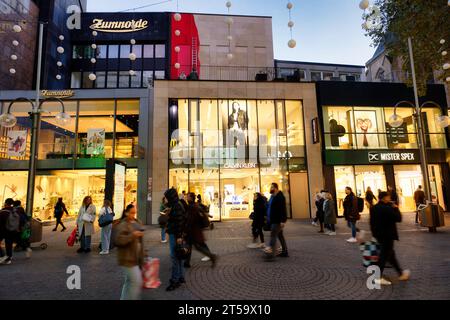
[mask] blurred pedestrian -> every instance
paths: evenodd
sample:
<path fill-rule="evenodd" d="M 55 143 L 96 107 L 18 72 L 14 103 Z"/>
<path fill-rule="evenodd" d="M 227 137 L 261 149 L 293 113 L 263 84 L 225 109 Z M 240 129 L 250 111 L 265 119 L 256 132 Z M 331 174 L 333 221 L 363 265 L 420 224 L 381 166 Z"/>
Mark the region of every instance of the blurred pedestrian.
<path fill-rule="evenodd" d="M 335 206 L 335 202 L 333 200 L 332 194 L 328 192 L 324 192 L 323 196 L 324 200 L 323 208 L 324 214 L 324 223 L 328 230 L 327 235 L 334 236 L 336 235 L 336 231 L 335 226 L 337 223 L 337 218 Z"/>
<path fill-rule="evenodd" d="M 82 206 L 80 208 L 77 219 L 78 233 L 80 236 L 80 247 L 77 251 L 77 253 L 89 253 L 91 250 L 91 236 L 95 233 L 94 227 L 94 223 L 96 215 L 96 209 L 92 202 L 91 196 L 86 196 L 83 200 Z"/>
<path fill-rule="evenodd" d="M 370 212 L 370 223 L 372 234 L 376 239 L 380 246 L 380 252 L 378 264 L 381 272 L 381 278 L 376 280 L 377 283 L 383 285 L 391 285 L 392 283 L 383 277 L 386 262 L 389 262 L 399 275 L 399 280 L 404 281 L 408 280 L 410 276 L 410 270 L 402 270 L 396 258 L 394 247 L 394 241 L 399 239 L 397 228 L 396 224 L 402 222 L 402 217 L 397 205 L 391 203 L 392 199 L 388 192 L 382 192 L 380 195 L 378 204 L 374 206 Z"/>
<path fill-rule="evenodd" d="M 426 197 L 421 185 L 419 185 L 417 189 L 414 193 L 414 199 L 416 207 L 415 223 L 418 224 L 419 222 L 419 206 L 421 205 L 425 205 L 426 203 Z"/>
<path fill-rule="evenodd" d="M 367 189 L 365 195 L 365 200 L 367 204 L 368 209 L 370 210 L 370 209 L 375 203 L 377 199 L 374 194 L 372 190 L 371 191 L 371 187 L 367 187 Z"/>
<path fill-rule="evenodd" d="M 170 211 L 168 215 L 169 217 L 167 227 L 167 232 L 169 235 L 170 253 L 172 264 L 172 270 L 170 284 L 166 289 L 166 291 L 172 291 L 178 288 L 181 284 L 185 283 L 183 260 L 178 258 L 175 251 L 178 244 L 183 242 L 186 219 L 186 210 L 184 204 L 179 200 L 176 189 L 172 188 L 166 191 L 164 195 L 167 200 Z"/>
<path fill-rule="evenodd" d="M 170 212 L 170 208 L 168 208 L 168 204 L 166 199 L 164 196 L 160 204 L 160 215 L 158 219 L 158 222 L 161 229 L 161 243 L 167 243 L 166 235 L 167 231 L 168 218 L 168 213 Z"/>
<path fill-rule="evenodd" d="M 323 197 L 324 192 L 325 193 L 323 189 L 321 192 L 316 195 L 316 199 L 315 203 L 316 207 L 316 220 L 317 218 L 316 224 L 317 226 L 317 222 L 319 222 L 320 230 L 319 229 L 318 233 L 324 233 L 324 215 L 323 204 L 325 200 Z"/>
<path fill-rule="evenodd" d="M 253 242 L 246 247 L 253 249 L 254 248 L 266 247 L 265 246 L 264 234 L 263 229 L 266 222 L 267 200 L 261 193 L 258 192 L 254 194 L 253 208 L 252 219 L 252 228 Z M 258 243 L 258 238 L 260 239 L 260 243 Z"/>
<path fill-rule="evenodd" d="M 392 186 L 388 186 L 388 192 L 390 196 L 391 200 L 395 205 L 399 206 L 399 197 L 397 191 Z M 379 198 L 380 200 L 380 197 Z"/>
<path fill-rule="evenodd" d="M 102 251 L 101 249 L 100 255 L 105 255 L 109 254 L 111 239 L 112 227 L 113 227 L 112 223 L 115 215 L 112 209 L 112 204 L 110 200 L 106 199 L 105 199 L 102 207 L 99 212 L 99 221 L 101 217 L 109 215 L 109 220 L 110 218 L 111 223 L 102 227 L 101 228 L 101 245 Z"/>
<path fill-rule="evenodd" d="M 347 242 L 352 243 L 358 242 L 356 238 L 358 230 L 356 224 L 359 219 L 360 221 L 360 216 L 358 208 L 358 199 L 353 192 L 351 187 L 346 187 L 345 190 L 346 196 L 343 203 L 344 209 L 344 216 L 347 222 L 348 226 L 351 230 L 352 235 L 351 238 L 347 239 Z"/>
<path fill-rule="evenodd" d="M 20 225 L 20 217 L 14 215 L 13 208 L 14 200 L 10 198 L 6 199 L 3 207 L 0 211 L 0 264 L 12 264 L 13 249 L 13 245 L 17 235 Z M 3 240 L 5 240 L 6 256 L 2 249 L 1 244 Z M 14 219 L 14 224 L 17 226 L 11 226 Z M 18 229 L 15 231 L 11 229 Z"/>
<path fill-rule="evenodd" d="M 54 210 L 54 216 L 56 220 L 56 225 L 54 229 L 51 231 L 57 231 L 58 226 L 61 225 L 63 229 L 62 230 L 61 232 L 64 232 L 66 229 L 62 221 L 62 218 L 65 212 L 68 217 L 69 215 L 69 213 L 63 201 L 63 198 L 59 197 L 55 205 Z"/>
<path fill-rule="evenodd" d="M 273 261 L 276 255 L 280 257 L 289 257 L 288 252 L 287 246 L 283 231 L 287 220 L 287 212 L 286 201 L 284 196 L 282 192 L 280 191 L 277 183 L 272 183 L 270 190 L 271 196 L 268 203 L 267 208 L 267 222 L 270 226 L 271 230 L 271 236 L 270 243 L 269 247 L 264 250 L 266 254 L 266 261 Z M 282 247 L 282 252 L 277 255 L 276 248 L 277 237 L 280 242 Z"/>
<path fill-rule="evenodd" d="M 118 263 L 123 269 L 125 277 L 120 300 L 140 300 L 143 284 L 142 274 L 141 269 L 144 263 L 145 258 L 144 253 L 144 244 L 143 240 L 144 234 L 144 228 L 140 222 L 136 217 L 137 212 L 135 206 L 131 204 L 126 207 L 120 222 L 116 227 L 116 237 L 114 240 L 115 245 L 117 248 L 117 253 Z"/>
<path fill-rule="evenodd" d="M 17 233 L 15 241 L 18 247 L 25 251 L 26 257 L 29 258 L 31 257 L 32 251 L 30 247 L 29 237 L 28 237 L 31 226 L 30 219 L 27 215 L 22 205 L 20 200 L 16 200 L 13 204 L 13 211 L 17 213 L 20 217 L 20 228 L 18 233 Z"/>

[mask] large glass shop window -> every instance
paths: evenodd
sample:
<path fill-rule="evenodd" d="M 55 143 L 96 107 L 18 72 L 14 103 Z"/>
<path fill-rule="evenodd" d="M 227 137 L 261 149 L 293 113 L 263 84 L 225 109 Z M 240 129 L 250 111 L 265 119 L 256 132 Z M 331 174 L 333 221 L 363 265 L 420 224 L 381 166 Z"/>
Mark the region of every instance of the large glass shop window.
<path fill-rule="evenodd" d="M 416 124 L 414 117 L 414 109 L 400 107 L 396 109 L 396 114 L 403 118 L 403 124 L 399 127 L 394 127 L 389 124 L 389 119 L 394 113 L 394 107 L 350 107 L 328 106 L 323 108 L 325 139 L 326 148 L 343 150 L 350 149 L 418 149 Z M 444 130 L 438 124 L 436 119 L 442 112 L 436 108 L 425 108 L 422 112 L 424 127 L 426 134 L 426 142 L 427 148 L 438 149 L 447 147 Z"/>
<path fill-rule="evenodd" d="M 253 209 L 253 196 L 255 192 L 260 192 L 269 197 L 270 184 L 276 182 L 284 193 L 289 205 L 289 172 L 305 171 L 305 143 L 301 101 L 197 99 L 179 99 L 170 102 L 169 111 L 170 163 L 169 186 L 177 189 L 180 194 L 184 191 L 199 194 L 203 202 L 210 207 L 210 213 L 217 220 L 221 218 L 247 218 Z"/>

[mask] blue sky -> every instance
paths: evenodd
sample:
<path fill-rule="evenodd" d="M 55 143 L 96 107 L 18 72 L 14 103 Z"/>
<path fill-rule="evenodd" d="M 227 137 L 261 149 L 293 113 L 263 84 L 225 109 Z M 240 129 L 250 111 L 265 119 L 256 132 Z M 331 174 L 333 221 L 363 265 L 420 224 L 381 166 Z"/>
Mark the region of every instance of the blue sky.
<path fill-rule="evenodd" d="M 290 38 L 290 33 L 287 25 L 288 20 L 287 0 L 233 0 L 231 14 L 273 16 L 274 48 L 275 58 L 280 59 L 304 61 L 321 62 L 364 65 L 366 61 L 370 59 L 375 49 L 370 46 L 371 40 L 365 36 L 361 28 L 362 20 L 362 11 L 358 8 L 359 0 L 291 0 L 294 4 L 292 19 L 295 23 L 294 30 L 294 38 L 297 42 L 297 47 L 293 49 L 288 48 L 287 43 Z M 88 11 L 107 12 L 116 12 L 147 5 L 159 3 L 166 0 L 88 0 Z M 225 6 L 226 0 L 179 0 L 179 11 L 185 12 L 225 14 L 228 10 Z M 136 11 L 177 11 L 177 0 L 173 0 Z"/>

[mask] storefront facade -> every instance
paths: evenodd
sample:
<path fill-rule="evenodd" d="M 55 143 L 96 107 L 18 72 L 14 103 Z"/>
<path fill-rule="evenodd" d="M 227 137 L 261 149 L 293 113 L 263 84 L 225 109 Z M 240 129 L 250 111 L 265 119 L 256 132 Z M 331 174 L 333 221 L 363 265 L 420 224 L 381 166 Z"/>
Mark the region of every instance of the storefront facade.
<path fill-rule="evenodd" d="M 317 113 L 314 84 L 301 84 L 230 82 L 193 82 L 185 83 L 181 81 L 156 81 L 154 101 L 153 162 L 153 221 L 157 221 L 159 204 L 165 190 L 170 187 L 176 188 L 180 194 L 184 191 L 200 194 L 204 203 L 210 206 L 210 212 L 216 221 L 238 218 L 248 218 L 253 209 L 253 196 L 256 191 L 269 196 L 270 183 L 277 182 L 286 197 L 289 216 L 293 218 L 308 218 L 311 214 L 312 191 L 320 187 L 318 182 L 323 180 L 320 170 L 311 171 L 317 161 L 310 159 L 320 159 L 320 146 L 307 143 L 312 140 L 311 120 Z"/>
<path fill-rule="evenodd" d="M 66 112 L 71 115 L 71 121 L 63 126 L 55 120 L 56 113 L 60 112 L 60 105 L 53 102 L 44 102 L 43 107 L 47 112 L 42 115 L 38 144 L 38 155 L 33 212 L 34 217 L 44 220 L 53 220 L 53 207 L 59 197 L 63 198 L 71 215 L 76 215 L 84 197 L 90 195 L 97 208 L 101 207 L 104 199 L 112 196 L 107 196 L 109 179 L 107 171 L 111 164 L 111 160 L 116 160 L 125 165 L 123 198 L 114 198 L 117 208 L 122 207 L 126 203 L 136 203 L 140 210 L 140 219 L 147 221 L 147 193 L 148 167 L 147 155 L 149 130 L 148 126 L 150 90 L 134 90 L 125 91 L 109 90 L 81 90 L 73 91 L 73 97 L 63 99 Z M 27 183 L 30 152 L 30 135 L 31 121 L 28 116 L 31 106 L 21 102 L 17 102 L 12 105 L 12 110 L 18 121 L 14 128 L 0 128 L 0 183 L 2 187 L 1 202 L 10 197 L 19 200 L 26 206 Z M 0 95 L 0 109 L 5 110 L 13 99 L 18 96 L 33 99 L 35 92 L 2 91 Z M 23 140 L 25 147 L 20 155 L 9 147 L 8 140 L 15 137 Z"/>
<path fill-rule="evenodd" d="M 396 111 L 404 120 L 403 126 L 396 128 L 391 127 L 388 120 L 394 113 L 394 107 L 398 102 L 407 100 L 414 101 L 412 90 L 401 84 L 357 83 L 352 84 L 328 82 L 321 82 L 317 84 L 320 118 L 323 134 L 322 139 L 325 185 L 336 197 L 339 216 L 343 214 L 343 202 L 346 186 L 351 187 L 358 196 L 364 197 L 368 187 L 377 195 L 378 190 L 387 190 L 388 186 L 396 189 L 400 199 L 400 208 L 404 211 L 415 211 L 413 195 L 418 186 L 423 184 L 416 126 L 413 108 L 407 104 L 400 104 Z M 436 117 L 447 113 L 444 87 L 439 86 L 429 86 L 428 95 L 422 102 L 432 101 L 441 107 L 431 104 L 425 105 L 422 112 L 426 137 L 427 156 L 429 167 L 431 190 L 433 197 L 444 208 L 448 208 L 448 187 L 450 182 L 449 169 L 446 159 L 446 150 L 448 146 L 448 137 L 447 130 L 440 127 Z M 364 213 L 369 213 L 367 207 Z"/>

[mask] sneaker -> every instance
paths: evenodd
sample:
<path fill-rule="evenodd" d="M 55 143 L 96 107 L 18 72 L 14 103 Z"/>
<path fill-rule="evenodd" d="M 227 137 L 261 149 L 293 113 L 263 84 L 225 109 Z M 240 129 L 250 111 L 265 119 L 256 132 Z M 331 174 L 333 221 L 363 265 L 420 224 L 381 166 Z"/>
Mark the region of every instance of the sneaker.
<path fill-rule="evenodd" d="M 261 247 L 261 245 L 257 243 L 250 243 L 252 244 L 248 244 L 247 247 L 247 248 L 251 249 L 255 249 Z"/>
<path fill-rule="evenodd" d="M 31 258 L 32 250 L 31 248 L 27 248 L 25 254 L 27 259 Z"/>
<path fill-rule="evenodd" d="M 357 241 L 357 239 L 352 237 L 352 238 L 347 239 L 346 241 L 350 243 L 356 243 Z"/>
<path fill-rule="evenodd" d="M 316 226 L 320 226 L 316 223 L 318 222 L 312 221 L 311 225 L 312 223 L 312 225 L 318 227 Z"/>
<path fill-rule="evenodd" d="M 161 243 L 167 243 L 169 241 L 165 240 L 161 240 Z"/>
<path fill-rule="evenodd" d="M 384 278 L 380 278 L 382 279 L 375 279 L 375 284 L 380 285 L 388 286 L 393 284 L 392 283 Z"/>
<path fill-rule="evenodd" d="M 211 260 L 212 259 L 206 256 L 202 258 L 201 261 L 203 262 L 207 262 Z"/>
<path fill-rule="evenodd" d="M 10 258 L 8 257 L 2 264 L 6 265 L 10 265 L 12 262 L 12 258 Z"/>
<path fill-rule="evenodd" d="M 328 235 L 331 236 L 336 236 L 336 232 L 329 232 Z"/>
<path fill-rule="evenodd" d="M 108 255 L 109 253 L 109 251 L 102 251 L 98 254 L 103 255 Z"/>
<path fill-rule="evenodd" d="M 411 272 L 409 271 L 411 270 L 404 270 L 402 274 L 399 278 L 400 281 L 408 281 L 410 277 Z"/>

